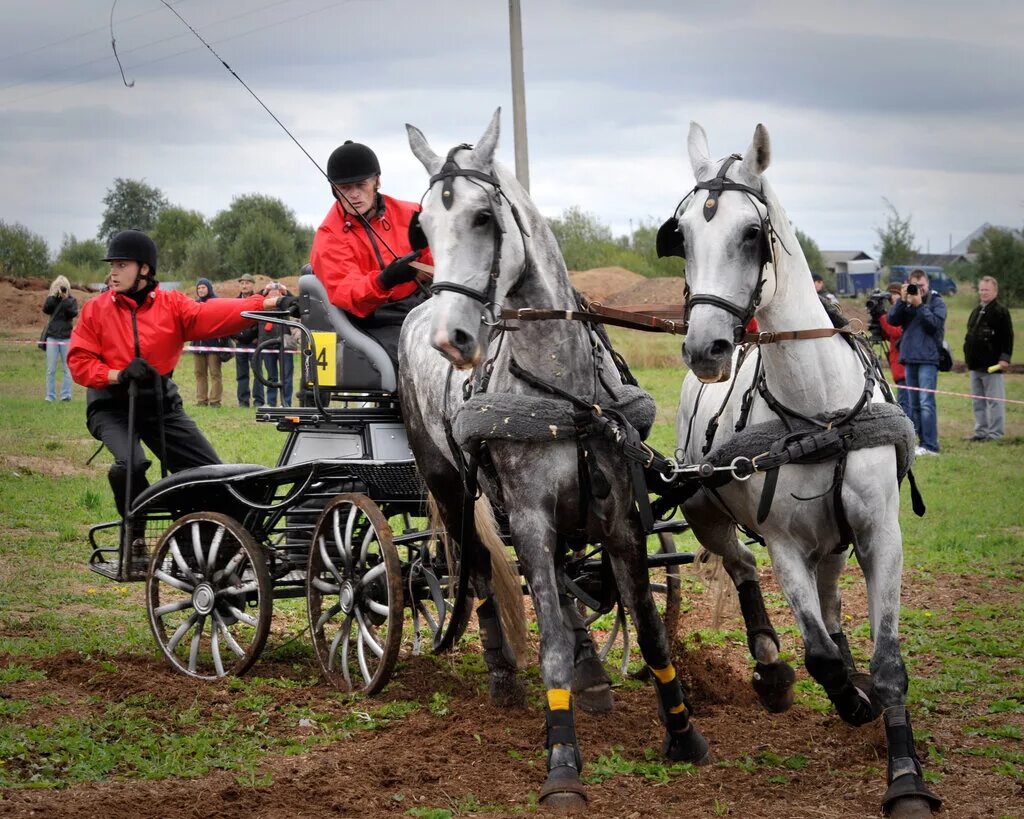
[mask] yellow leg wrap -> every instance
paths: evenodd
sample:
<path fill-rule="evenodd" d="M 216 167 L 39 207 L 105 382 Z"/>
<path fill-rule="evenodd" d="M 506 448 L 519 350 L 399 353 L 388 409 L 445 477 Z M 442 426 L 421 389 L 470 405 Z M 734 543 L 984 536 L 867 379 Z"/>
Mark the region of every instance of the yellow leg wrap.
<path fill-rule="evenodd" d="M 554 688 L 547 691 L 548 708 L 553 711 L 558 710 L 568 710 L 570 707 L 571 692 L 567 689 Z"/>
<path fill-rule="evenodd" d="M 670 665 L 661 669 L 651 667 L 651 670 L 660 683 L 666 684 L 672 681 L 676 676 L 676 672 L 673 665 Z"/>
<path fill-rule="evenodd" d="M 681 714 L 686 712 L 686 707 L 685 703 L 683 703 L 670 709 L 670 713 L 675 714 Z"/>

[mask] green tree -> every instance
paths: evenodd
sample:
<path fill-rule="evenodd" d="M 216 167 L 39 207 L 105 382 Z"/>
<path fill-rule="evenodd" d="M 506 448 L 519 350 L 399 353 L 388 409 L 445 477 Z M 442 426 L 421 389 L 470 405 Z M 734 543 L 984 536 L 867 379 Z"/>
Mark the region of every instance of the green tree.
<path fill-rule="evenodd" d="M 976 265 L 978 277 L 991 276 L 999 282 L 999 299 L 1007 306 L 1019 306 L 1024 304 L 1024 238 L 1018 233 L 998 228 L 989 228 L 977 244 L 978 255 Z"/>
<path fill-rule="evenodd" d="M 630 249 L 640 260 L 639 269 L 626 265 L 622 265 L 645 276 L 655 277 L 666 276 L 683 276 L 685 271 L 685 260 L 678 257 L 659 258 L 656 249 L 656 238 L 660 224 L 645 222 L 641 222 L 639 227 L 633 231 L 630 243 Z"/>
<path fill-rule="evenodd" d="M 72 234 L 64 234 L 53 270 L 54 275 L 63 275 L 73 282 L 99 281 L 103 279 L 108 264 L 103 261 L 106 249 L 100 241 L 93 239 L 79 240 Z"/>
<path fill-rule="evenodd" d="M 228 255 L 229 275 L 240 275 L 245 272 L 255 275 L 265 275 L 276 279 L 295 272 L 296 251 L 293 234 L 286 233 L 266 218 L 257 218 L 245 226 L 232 244 Z"/>
<path fill-rule="evenodd" d="M 224 264 L 221 256 L 219 242 L 211 230 L 205 229 L 196 233 L 186 244 L 185 255 L 181 270 L 184 277 L 196 279 L 204 277 L 214 280 L 221 278 L 224 270 Z"/>
<path fill-rule="evenodd" d="M 299 267 L 308 260 L 311 237 L 310 228 L 298 225 L 294 212 L 279 199 L 261 194 L 243 194 L 235 197 L 228 208 L 218 213 L 211 221 L 211 226 L 220 243 L 222 256 L 226 259 L 238 259 L 245 255 L 240 251 L 235 251 L 233 247 L 248 226 L 257 222 L 269 226 L 288 239 L 290 257 L 287 263 L 274 275 L 282 275 L 286 272 L 297 272 Z M 280 237 L 276 236 L 267 245 L 278 243 Z M 250 252 L 253 246 L 250 238 L 249 243 Z"/>
<path fill-rule="evenodd" d="M 19 223 L 7 223 L 0 219 L 0 271 L 5 275 L 17 277 L 39 276 L 50 277 L 50 258 L 49 249 L 44 238 L 31 232 L 28 228 Z"/>
<path fill-rule="evenodd" d="M 595 215 L 584 211 L 577 206 L 572 206 L 564 211 L 561 217 L 549 220 L 549 224 L 560 247 L 568 269 L 573 270 L 585 270 L 608 264 L 607 259 L 611 248 L 614 244 L 610 228 L 599 222 Z"/>
<path fill-rule="evenodd" d="M 127 229 L 135 229 L 148 232 L 152 229 L 160 211 L 168 205 L 166 198 L 158 188 L 151 186 L 140 180 L 116 178 L 112 187 L 108 189 L 102 201 L 105 207 L 102 221 L 96 237 L 106 243 L 116 232 Z"/>
<path fill-rule="evenodd" d="M 178 272 L 184 265 L 190 240 L 206 227 L 206 219 L 200 212 L 176 206 L 171 206 L 161 209 L 152 228 L 151 236 L 158 246 L 158 267 L 160 271 Z"/>
<path fill-rule="evenodd" d="M 910 216 L 902 217 L 893 204 L 883 197 L 889 211 L 884 228 L 876 227 L 876 231 L 879 238 L 877 248 L 880 252 L 880 265 L 885 266 L 902 265 L 909 264 L 911 260 L 919 251 L 914 245 L 914 235 L 911 229 L 911 221 Z"/>
<path fill-rule="evenodd" d="M 798 228 L 795 231 L 796 237 L 800 245 L 809 268 L 812 274 L 816 273 L 828 279 L 828 272 L 821 251 L 815 240 Z"/>

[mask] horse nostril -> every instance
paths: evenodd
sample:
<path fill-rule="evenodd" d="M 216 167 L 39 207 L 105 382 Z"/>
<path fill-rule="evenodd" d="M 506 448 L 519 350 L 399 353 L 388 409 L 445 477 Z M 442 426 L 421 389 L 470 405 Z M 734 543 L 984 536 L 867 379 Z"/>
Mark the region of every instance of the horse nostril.
<path fill-rule="evenodd" d="M 469 334 L 463 330 L 459 329 L 454 330 L 452 338 L 455 345 L 461 348 L 466 346 L 471 342 L 471 338 Z"/>
<path fill-rule="evenodd" d="M 722 339 L 717 339 L 709 346 L 709 352 L 711 355 L 716 357 L 728 355 L 731 353 L 733 345 L 728 340 Z"/>

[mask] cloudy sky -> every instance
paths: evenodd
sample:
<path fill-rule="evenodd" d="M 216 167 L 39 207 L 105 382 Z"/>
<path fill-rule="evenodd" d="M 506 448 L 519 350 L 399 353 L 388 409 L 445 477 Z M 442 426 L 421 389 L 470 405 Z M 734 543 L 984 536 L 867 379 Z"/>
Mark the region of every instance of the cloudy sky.
<path fill-rule="evenodd" d="M 983 222 L 1020 227 L 1024 222 L 1024 7 L 1018 0 L 750 1 L 522 0 L 532 198 L 549 217 L 577 204 L 622 234 L 641 221 L 663 220 L 693 181 L 684 145 L 690 119 L 705 125 L 714 155 L 746 150 L 756 122 L 767 125 L 774 145 L 770 177 L 792 220 L 826 249 L 862 249 L 874 253 L 888 198 L 911 222 L 921 249 L 940 253 Z M 170 201 L 212 216 L 240 193 L 259 192 L 282 198 L 305 224 L 318 225 L 330 202 L 324 181 L 308 160 L 237 82 L 158 0 L 118 0 L 113 15 L 118 51 L 132 88 L 125 88 L 110 47 L 109 0 L 7 0 L 0 12 L 0 220 L 21 222 L 58 247 L 63 233 L 92 238 L 100 221 L 103 195 L 116 176 L 141 178 L 163 190 Z M 174 4 L 321 162 L 346 137 L 371 144 L 382 159 L 384 191 L 417 200 L 426 185 L 426 174 L 408 150 L 403 123 L 419 125 L 439 154 L 457 142 L 476 141 L 497 105 L 505 110 L 501 159 L 513 165 L 507 1 L 495 0 L 174 0 Z"/>

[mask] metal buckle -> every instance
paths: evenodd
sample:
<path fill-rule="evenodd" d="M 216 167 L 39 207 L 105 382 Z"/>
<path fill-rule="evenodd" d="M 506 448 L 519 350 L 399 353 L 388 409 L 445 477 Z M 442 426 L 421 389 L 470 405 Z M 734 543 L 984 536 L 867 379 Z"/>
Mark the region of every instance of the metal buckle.
<path fill-rule="evenodd" d="M 766 331 L 762 331 L 758 333 L 757 340 L 756 344 L 769 344 L 774 342 L 775 334 L 774 332 Z"/>

